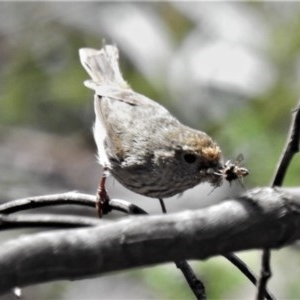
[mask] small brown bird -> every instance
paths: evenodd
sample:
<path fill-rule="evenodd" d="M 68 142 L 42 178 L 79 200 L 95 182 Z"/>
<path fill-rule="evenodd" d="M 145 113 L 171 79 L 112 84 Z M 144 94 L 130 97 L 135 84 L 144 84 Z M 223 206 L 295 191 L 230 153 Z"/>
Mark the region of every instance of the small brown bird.
<path fill-rule="evenodd" d="M 207 182 L 216 187 L 220 185 L 223 179 L 230 180 L 245 176 L 247 172 L 241 173 L 239 167 L 229 169 L 222 163 L 220 147 L 205 133 L 186 126 L 179 122 L 167 109 L 150 99 L 132 90 L 123 78 L 119 68 L 118 57 L 118 50 L 115 46 L 107 45 L 100 50 L 85 48 L 79 50 L 81 63 L 92 79 L 85 81 L 85 85 L 95 91 L 94 104 L 96 119 L 94 127 L 94 137 L 97 145 L 99 161 L 105 171 L 100 183 L 98 193 L 98 210 L 100 215 L 105 212 L 109 198 L 105 190 L 105 179 L 108 172 L 124 186 L 132 191 L 145 196 L 159 198 L 171 197 L 195 186 L 200 183 Z"/>

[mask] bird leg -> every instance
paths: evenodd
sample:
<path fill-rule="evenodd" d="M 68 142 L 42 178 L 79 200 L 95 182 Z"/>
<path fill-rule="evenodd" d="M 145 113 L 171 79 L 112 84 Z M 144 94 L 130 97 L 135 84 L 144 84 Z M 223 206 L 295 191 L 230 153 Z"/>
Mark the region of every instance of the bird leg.
<path fill-rule="evenodd" d="M 100 180 L 99 185 L 97 190 L 96 207 L 98 214 L 99 218 L 102 218 L 103 215 L 108 213 L 111 209 L 109 205 L 110 198 L 109 197 L 106 190 L 105 185 L 107 175 L 106 173 L 106 169 L 104 169 L 104 172 Z"/>
<path fill-rule="evenodd" d="M 163 199 L 162 198 L 158 198 L 158 199 L 160 203 L 161 208 L 163 213 L 166 214 L 167 212 L 165 204 Z"/>

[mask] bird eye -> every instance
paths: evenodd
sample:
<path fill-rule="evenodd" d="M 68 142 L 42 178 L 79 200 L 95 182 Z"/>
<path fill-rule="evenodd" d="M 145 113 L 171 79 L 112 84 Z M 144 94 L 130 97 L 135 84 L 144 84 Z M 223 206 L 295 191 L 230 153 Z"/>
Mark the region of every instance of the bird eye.
<path fill-rule="evenodd" d="M 196 161 L 197 157 L 193 154 L 184 154 L 183 157 L 186 162 L 190 164 L 194 163 Z"/>

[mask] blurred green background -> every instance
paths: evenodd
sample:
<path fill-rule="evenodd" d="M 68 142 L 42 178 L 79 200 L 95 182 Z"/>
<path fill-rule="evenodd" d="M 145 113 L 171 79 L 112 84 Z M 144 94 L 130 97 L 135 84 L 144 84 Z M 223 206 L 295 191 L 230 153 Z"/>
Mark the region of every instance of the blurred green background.
<path fill-rule="evenodd" d="M 82 47 L 100 48 L 104 41 L 117 45 L 120 50 L 120 60 L 124 76 L 134 89 L 162 103 L 184 123 L 209 133 L 220 145 L 225 159 L 234 158 L 241 152 L 245 157 L 244 163 L 251 173 L 245 180 L 246 188 L 269 185 L 285 142 L 291 118 L 291 111 L 296 107 L 300 92 L 300 3 L 282 2 L 209 3 L 203 2 L 131 2 L 73 2 L 48 2 L 34 3 L 0 2 L 0 131 L 1 201 L 25 196 L 59 192 L 74 189 L 94 193 L 102 169 L 96 164 L 94 143 L 91 131 L 94 116 L 91 92 L 81 84 L 88 77 L 78 61 L 78 49 Z M 84 291 L 84 298 L 121 299 L 194 299 L 178 271 L 171 265 L 124 273 L 96 279 L 67 283 L 48 284 L 26 289 L 25 293 L 36 299 L 80 299 L 82 289 L 88 287 L 89 295 Z M 209 299 L 252 299 L 255 292 L 248 282 L 231 266 L 221 258 L 213 258 L 208 261 L 193 264 L 206 284 Z M 289 248 L 274 254 L 274 275 L 270 285 L 280 299 L 300 299 L 300 290 L 297 284 L 299 256 L 296 248 Z M 195 200 L 190 202 L 182 198 L 166 201 L 170 211 L 194 208 L 216 202 L 242 189 L 236 183 L 234 187 L 222 187 L 226 193 L 215 191 L 212 196 L 199 204 L 195 193 L 187 192 L 187 198 Z M 284 184 L 288 186 L 299 186 L 300 162 L 296 155 Z M 142 197 L 133 195 L 112 182 L 112 194 L 138 200 Z M 242 255 L 258 271 L 259 255 L 256 251 Z M 144 201 L 149 212 L 157 212 L 157 205 Z M 205 198 L 211 189 L 202 187 Z"/>

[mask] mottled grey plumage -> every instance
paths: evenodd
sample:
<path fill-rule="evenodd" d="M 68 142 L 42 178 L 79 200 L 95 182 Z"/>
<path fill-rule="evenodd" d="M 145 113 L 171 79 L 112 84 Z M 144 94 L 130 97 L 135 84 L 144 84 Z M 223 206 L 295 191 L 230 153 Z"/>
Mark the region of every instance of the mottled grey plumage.
<path fill-rule="evenodd" d="M 80 58 L 82 64 L 91 77 L 91 80 L 86 81 L 85 85 L 95 91 L 94 102 L 96 117 L 94 129 L 94 135 L 98 150 L 100 163 L 122 184 L 127 188 L 137 193 L 151 197 L 165 198 L 184 191 L 202 182 L 208 182 L 215 186 L 219 185 L 222 180 L 219 171 L 221 167 L 221 150 L 206 133 L 188 127 L 182 124 L 161 105 L 142 95 L 133 91 L 124 80 L 119 69 L 118 60 L 118 51 L 116 47 L 108 45 L 99 50 L 84 48 L 80 50 Z"/>

